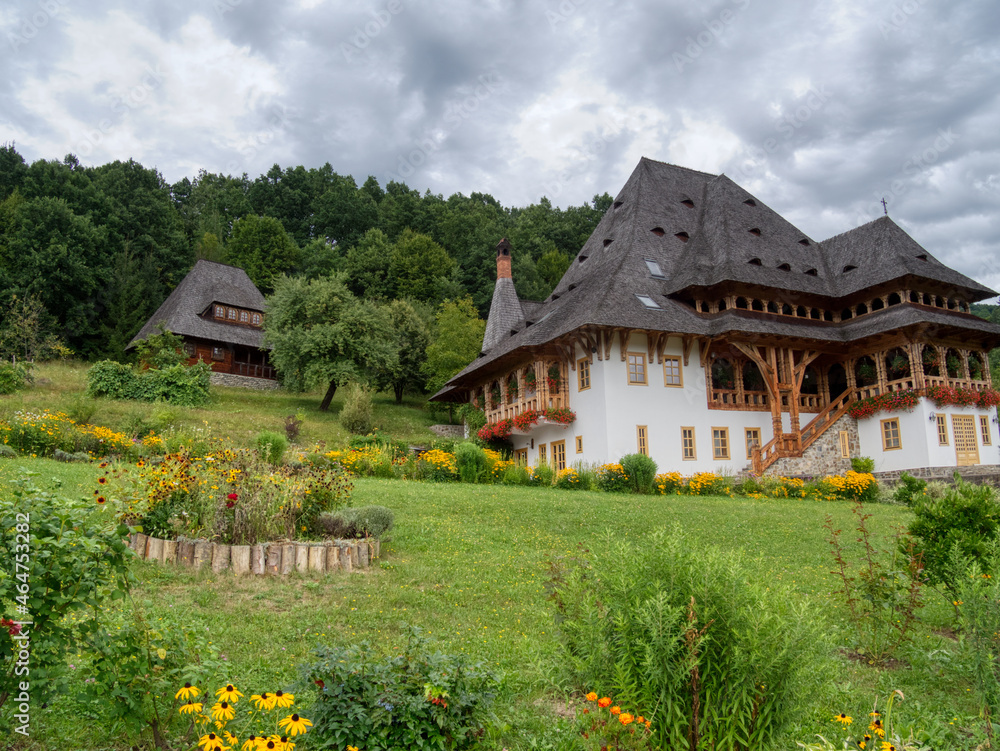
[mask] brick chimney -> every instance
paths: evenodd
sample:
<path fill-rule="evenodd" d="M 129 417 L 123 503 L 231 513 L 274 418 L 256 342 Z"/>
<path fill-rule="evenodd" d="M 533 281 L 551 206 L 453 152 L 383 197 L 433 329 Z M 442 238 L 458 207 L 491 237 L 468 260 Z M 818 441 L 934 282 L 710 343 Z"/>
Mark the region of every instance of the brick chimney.
<path fill-rule="evenodd" d="M 510 243 L 505 237 L 496 245 L 497 257 L 497 279 L 512 279 L 510 249 Z"/>

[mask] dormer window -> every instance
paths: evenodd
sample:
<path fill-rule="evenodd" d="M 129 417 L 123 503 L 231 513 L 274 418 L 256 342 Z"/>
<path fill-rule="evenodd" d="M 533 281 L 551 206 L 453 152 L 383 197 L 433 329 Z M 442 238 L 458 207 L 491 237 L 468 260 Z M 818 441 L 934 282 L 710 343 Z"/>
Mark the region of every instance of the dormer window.
<path fill-rule="evenodd" d="M 249 313 L 246 311 L 241 311 L 240 314 L 240 322 L 243 323 L 248 323 L 249 321 Z"/>
<path fill-rule="evenodd" d="M 580 254 L 577 259 L 578 263 L 583 263 L 588 257 L 588 255 L 584 254 Z"/>
<path fill-rule="evenodd" d="M 925 261 L 929 260 L 927 254 L 920 254 L 915 257 L 919 260 Z"/>
<path fill-rule="evenodd" d="M 615 201 L 613 204 L 613 208 L 616 210 L 620 208 L 623 204 L 623 201 L 618 200 L 620 201 Z"/>
<path fill-rule="evenodd" d="M 818 274 L 817 269 L 813 268 L 809 269 L 804 273 L 807 275 L 814 276 L 818 276 Z"/>
<path fill-rule="evenodd" d="M 237 312 L 234 308 L 229 308 L 228 311 L 228 320 L 236 321 L 237 317 Z"/>
<path fill-rule="evenodd" d="M 257 313 L 253 313 L 251 319 L 253 324 L 258 326 L 261 325 L 262 319 L 261 314 Z"/>
<path fill-rule="evenodd" d="M 225 310 L 224 306 L 216 305 L 214 308 L 214 316 L 218 318 L 225 318 Z"/>
<path fill-rule="evenodd" d="M 791 266 L 787 263 L 783 263 L 779 265 L 778 264 L 777 269 L 788 272 L 789 271 L 791 271 Z"/>
<path fill-rule="evenodd" d="M 690 236 L 687 232 L 680 232 L 676 233 L 675 237 L 681 241 L 685 243 L 689 240 Z"/>
<path fill-rule="evenodd" d="M 753 258 L 748 261 L 748 265 L 762 266 L 762 262 L 760 258 Z"/>

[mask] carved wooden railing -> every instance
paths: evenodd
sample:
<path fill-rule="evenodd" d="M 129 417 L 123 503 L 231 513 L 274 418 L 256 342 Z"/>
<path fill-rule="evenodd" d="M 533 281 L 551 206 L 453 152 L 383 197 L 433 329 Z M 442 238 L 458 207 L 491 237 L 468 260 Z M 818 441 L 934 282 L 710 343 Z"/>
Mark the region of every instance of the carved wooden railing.
<path fill-rule="evenodd" d="M 763 446 L 752 450 L 751 461 L 753 473 L 759 475 L 772 466 L 779 458 L 802 456 L 803 452 L 810 446 L 832 425 L 848 411 L 852 403 L 859 398 L 858 389 L 849 389 L 831 402 L 798 433 L 781 433 Z"/>

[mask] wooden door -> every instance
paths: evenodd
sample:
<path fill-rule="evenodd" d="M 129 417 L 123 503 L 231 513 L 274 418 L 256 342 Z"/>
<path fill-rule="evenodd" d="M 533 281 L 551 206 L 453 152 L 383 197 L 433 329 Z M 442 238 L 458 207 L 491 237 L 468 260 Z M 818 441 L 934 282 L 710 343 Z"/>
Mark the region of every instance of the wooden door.
<path fill-rule="evenodd" d="M 958 466 L 967 466 L 979 464 L 979 454 L 974 417 L 967 415 L 952 415 L 952 425 Z"/>

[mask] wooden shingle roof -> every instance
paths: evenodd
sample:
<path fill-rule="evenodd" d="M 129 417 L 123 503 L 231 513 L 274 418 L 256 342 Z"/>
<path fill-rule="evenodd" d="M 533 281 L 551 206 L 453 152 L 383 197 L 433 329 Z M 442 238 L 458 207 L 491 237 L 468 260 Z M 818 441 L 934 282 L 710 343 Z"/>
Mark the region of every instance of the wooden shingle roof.
<path fill-rule="evenodd" d="M 199 259 L 196 264 L 131 341 L 128 346 L 132 347 L 136 342 L 156 333 L 160 322 L 168 330 L 178 335 L 258 348 L 262 346 L 263 331 L 259 329 L 222 323 L 199 316 L 214 303 L 261 312 L 265 309 L 264 297 L 242 268 Z"/>
<path fill-rule="evenodd" d="M 714 175 L 643 158 L 549 297 L 543 304 L 521 303 L 526 325 L 514 333 L 506 332 L 436 395 L 436 399 L 476 381 L 476 374 L 514 356 L 520 347 L 539 347 L 581 327 L 591 325 L 708 336 L 755 333 L 846 343 L 914 324 L 931 324 L 938 330 L 967 330 L 1000 343 L 1000 328 L 969 315 L 906 304 L 835 324 L 763 314 L 733 309 L 706 318 L 681 301 L 696 290 L 722 284 L 767 288 L 776 299 L 825 299 L 830 308 L 840 308 L 840 299 L 899 279 L 901 288 L 920 289 L 923 284 L 947 290 L 971 303 L 997 293 L 937 261 L 887 216 L 822 242 L 815 241 L 724 175 Z M 657 307 L 649 307 L 639 296 L 647 298 Z"/>

